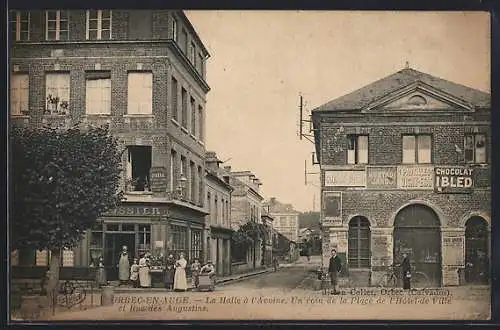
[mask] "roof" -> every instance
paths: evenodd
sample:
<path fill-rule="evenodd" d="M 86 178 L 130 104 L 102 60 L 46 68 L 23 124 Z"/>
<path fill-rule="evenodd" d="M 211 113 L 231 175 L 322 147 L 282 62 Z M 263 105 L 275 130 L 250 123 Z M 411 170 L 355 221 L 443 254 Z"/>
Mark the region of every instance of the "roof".
<path fill-rule="evenodd" d="M 279 202 L 276 198 L 272 197 L 269 201 L 267 201 L 262 205 L 267 208 L 269 205 L 269 213 L 274 215 L 277 214 L 283 213 L 288 214 L 298 214 L 301 212 L 296 211 L 291 204 L 286 204 Z"/>
<path fill-rule="evenodd" d="M 313 112 L 349 110 L 359 110 L 368 105 L 372 102 L 390 93 L 412 84 L 419 82 L 426 84 L 453 96 L 476 107 L 491 107 L 491 99 L 490 94 L 440 78 L 409 68 L 406 68 L 372 83 L 366 86 L 331 101 L 313 110 Z"/>

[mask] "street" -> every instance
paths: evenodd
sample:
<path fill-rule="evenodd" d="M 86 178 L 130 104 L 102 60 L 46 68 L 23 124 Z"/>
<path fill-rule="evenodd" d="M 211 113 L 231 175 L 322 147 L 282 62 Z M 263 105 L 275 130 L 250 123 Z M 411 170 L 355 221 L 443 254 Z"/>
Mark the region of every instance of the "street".
<path fill-rule="evenodd" d="M 484 320 L 490 318 L 490 294 L 487 286 L 479 286 L 442 288 L 435 291 L 404 294 L 395 291 L 389 292 L 379 288 L 341 288 L 343 294 L 338 296 L 324 295 L 319 291 L 314 291 L 309 285 L 312 274 L 309 270 L 317 267 L 315 263 L 302 260 L 296 264 L 237 282 L 218 286 L 215 292 L 164 293 L 158 292 L 124 293 L 115 294 L 113 306 L 101 307 L 83 311 L 60 313 L 49 319 L 56 320 L 187 320 L 191 319 L 224 320 L 266 319 L 271 320 L 311 320 L 315 319 L 348 320 L 362 319 L 367 320 L 412 320 L 435 319 L 451 320 L 455 319 Z"/>

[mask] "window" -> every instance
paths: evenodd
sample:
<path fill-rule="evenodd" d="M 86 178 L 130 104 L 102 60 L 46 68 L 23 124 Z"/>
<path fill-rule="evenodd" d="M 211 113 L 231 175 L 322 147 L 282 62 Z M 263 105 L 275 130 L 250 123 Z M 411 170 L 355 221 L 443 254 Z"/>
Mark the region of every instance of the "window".
<path fill-rule="evenodd" d="M 47 73 L 46 76 L 46 105 L 45 114 L 53 114 L 64 115 L 68 114 L 69 109 L 70 91 L 70 73 Z"/>
<path fill-rule="evenodd" d="M 218 197 L 219 196 L 215 195 L 214 200 L 214 221 L 215 219 L 214 223 L 218 224 L 219 222 L 218 215 L 219 217 L 218 213 L 219 209 L 218 211 L 219 206 L 218 201 Z"/>
<path fill-rule="evenodd" d="M 196 197 L 196 173 L 195 166 L 194 162 L 190 161 L 190 199 L 194 204 Z"/>
<path fill-rule="evenodd" d="M 181 46 L 184 53 L 185 54 L 187 55 L 188 53 L 188 33 L 183 28 L 182 33 L 182 46 Z"/>
<path fill-rule="evenodd" d="M 431 135 L 403 135 L 403 155 L 402 164 L 431 163 Z"/>
<path fill-rule="evenodd" d="M 89 252 L 90 260 L 89 264 L 93 264 L 95 266 L 99 265 L 98 264 L 98 260 L 102 257 L 103 257 L 103 250 L 104 246 L 103 241 L 103 232 L 102 225 L 99 226 L 90 232 L 90 239 Z"/>
<path fill-rule="evenodd" d="M 203 58 L 202 54 L 198 54 L 198 60 L 196 64 L 196 67 L 200 75 L 203 76 Z"/>
<path fill-rule="evenodd" d="M 63 10 L 58 10 L 54 11 L 46 11 L 46 40 L 69 40 L 69 25 L 68 12 Z"/>
<path fill-rule="evenodd" d="M 190 60 L 195 67 L 196 65 L 196 47 L 194 43 L 192 41 L 190 49 Z"/>
<path fill-rule="evenodd" d="M 170 165 L 170 190 L 173 191 L 177 188 L 176 186 L 176 182 L 174 178 L 176 177 L 176 171 L 175 167 L 176 167 L 177 154 L 175 150 L 171 150 Z"/>
<path fill-rule="evenodd" d="M 17 41 L 29 41 L 30 37 L 30 12 L 21 12 L 10 12 L 11 34 L 11 39 Z"/>
<path fill-rule="evenodd" d="M 349 223 L 348 238 L 348 257 L 349 267 L 354 268 L 370 268 L 370 232 L 369 221 L 365 217 L 357 216 L 352 219 Z"/>
<path fill-rule="evenodd" d="M 187 115 L 188 117 L 187 100 L 187 92 L 183 87 L 181 92 L 182 110 L 182 123 L 181 123 L 184 128 L 187 128 L 188 120 Z"/>
<path fill-rule="evenodd" d="M 203 171 L 201 166 L 198 166 L 198 193 L 199 203 L 202 207 L 203 205 L 203 186 L 204 182 L 203 177 Z"/>
<path fill-rule="evenodd" d="M 128 152 L 126 171 L 126 176 L 127 184 L 126 188 L 127 192 L 139 192 L 150 191 L 150 173 L 152 157 L 152 146 L 127 146 Z"/>
<path fill-rule="evenodd" d="M 190 261 L 193 261 L 195 257 L 196 258 L 200 259 L 200 263 L 202 260 L 201 261 L 202 253 L 202 231 L 197 229 L 192 229 L 191 232 L 191 246 L 190 257 Z"/>
<path fill-rule="evenodd" d="M 111 25 L 112 19 L 112 10 L 88 10 L 86 14 L 86 40 L 104 40 L 111 39 L 112 33 Z"/>
<path fill-rule="evenodd" d="M 177 20 L 174 18 L 173 17 L 172 24 L 172 39 L 176 42 L 178 41 L 178 37 L 177 24 Z"/>
<path fill-rule="evenodd" d="M 173 225 L 171 226 L 172 234 L 172 250 L 168 253 L 172 253 L 176 259 L 178 258 L 180 253 L 184 253 L 186 258 L 189 258 L 189 255 L 185 252 L 189 252 L 187 251 L 188 245 L 187 228 L 182 226 Z"/>
<path fill-rule="evenodd" d="M 151 251 L 151 225 L 139 225 L 138 229 L 139 241 L 138 250 L 138 254 L 141 255 L 142 253 L 146 253 Z"/>
<path fill-rule="evenodd" d="M 171 83 L 171 100 L 172 118 L 176 121 L 178 121 L 178 104 L 177 100 L 178 94 L 178 85 L 177 80 L 173 77 L 172 76 Z"/>
<path fill-rule="evenodd" d="M 368 164 L 368 136 L 364 135 L 348 135 L 347 161 L 347 164 Z"/>
<path fill-rule="evenodd" d="M 195 135 L 196 133 L 196 110 L 195 99 L 191 97 L 190 101 L 191 107 L 191 134 Z"/>
<path fill-rule="evenodd" d="M 128 114 L 134 114 L 145 115 L 152 114 L 152 82 L 153 74 L 150 72 L 129 72 L 128 77 Z"/>
<path fill-rule="evenodd" d="M 26 114 L 29 110 L 29 78 L 28 74 L 12 74 L 10 81 L 10 93 L 11 115 L 19 115 Z"/>
<path fill-rule="evenodd" d="M 226 206 L 225 204 L 226 210 L 226 216 L 227 214 L 226 220 L 226 224 L 225 222 L 226 227 L 230 227 L 230 216 L 229 211 L 230 213 L 229 204 L 227 200 L 226 201 Z"/>
<path fill-rule="evenodd" d="M 485 134 L 467 134 L 464 139 L 464 149 L 465 161 L 468 163 L 479 163 L 479 164 L 487 162 L 486 155 L 486 138 Z"/>
<path fill-rule="evenodd" d="M 213 215 L 211 211 L 211 193 L 209 192 L 207 192 L 207 204 L 209 215 L 210 222 L 209 220 L 209 222 L 213 224 Z"/>
<path fill-rule="evenodd" d="M 203 141 L 204 139 L 204 124 L 203 109 L 200 105 L 198 108 L 198 123 L 199 121 L 198 128 L 198 137 L 200 141 Z"/>
<path fill-rule="evenodd" d="M 111 115 L 111 81 L 109 72 L 88 72 L 86 76 L 86 114 L 102 114 Z"/>

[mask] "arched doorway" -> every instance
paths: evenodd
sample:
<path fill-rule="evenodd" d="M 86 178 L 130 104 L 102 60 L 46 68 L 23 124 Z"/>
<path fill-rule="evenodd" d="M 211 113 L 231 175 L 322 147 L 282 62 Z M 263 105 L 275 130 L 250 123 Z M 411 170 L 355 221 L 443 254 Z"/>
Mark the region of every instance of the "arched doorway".
<path fill-rule="evenodd" d="M 441 244 L 440 221 L 438 216 L 430 207 L 420 204 L 412 204 L 402 209 L 396 216 L 394 223 L 394 236 L 393 255 L 395 264 L 399 264 L 402 260 L 403 253 L 407 253 L 415 272 L 421 272 L 425 274 L 429 281 L 428 285 L 437 286 L 441 286 Z M 414 284 L 418 287 L 418 282 Z"/>
<path fill-rule="evenodd" d="M 477 216 L 473 216 L 466 222 L 465 237 L 465 280 L 469 283 L 488 283 L 489 277 L 489 265 L 488 242 L 488 226 L 486 221 L 481 217 Z"/>
<path fill-rule="evenodd" d="M 348 258 L 349 268 L 359 269 L 364 268 L 370 268 L 371 251 L 370 242 L 370 224 L 367 218 L 360 216 L 356 216 L 350 220 L 348 234 Z"/>

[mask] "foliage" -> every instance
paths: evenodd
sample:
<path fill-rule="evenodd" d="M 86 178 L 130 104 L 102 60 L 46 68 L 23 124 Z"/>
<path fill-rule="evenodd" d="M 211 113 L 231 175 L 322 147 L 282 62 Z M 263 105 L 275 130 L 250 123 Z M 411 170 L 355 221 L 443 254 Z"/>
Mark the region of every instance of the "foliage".
<path fill-rule="evenodd" d="M 107 126 L 83 130 L 75 126 L 65 130 L 50 128 L 14 128 L 11 133 L 11 161 L 13 165 L 11 173 L 11 216 L 12 240 L 11 250 L 26 248 L 56 250 L 75 247 L 89 228 L 93 225 L 100 214 L 116 207 L 122 199 L 122 193 L 118 191 L 121 168 L 121 152 L 118 148 L 118 141 L 110 135 Z"/>

